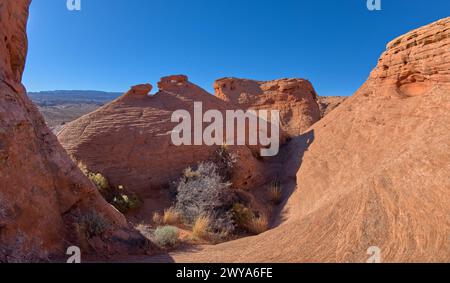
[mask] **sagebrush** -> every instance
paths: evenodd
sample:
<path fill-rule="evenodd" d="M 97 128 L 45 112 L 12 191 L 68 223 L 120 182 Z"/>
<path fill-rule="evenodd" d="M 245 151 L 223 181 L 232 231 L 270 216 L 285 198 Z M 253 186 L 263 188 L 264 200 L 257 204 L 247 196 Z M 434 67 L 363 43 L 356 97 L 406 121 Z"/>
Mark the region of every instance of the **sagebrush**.
<path fill-rule="evenodd" d="M 102 216 L 95 212 L 89 212 L 81 217 L 80 222 L 80 226 L 84 232 L 87 238 L 92 238 L 97 236 L 101 236 L 104 232 L 106 232 L 109 227 L 109 223 Z"/>
<path fill-rule="evenodd" d="M 211 229 L 215 232 L 221 232 L 232 233 L 234 229 L 234 225 L 231 210 L 234 198 L 234 194 L 230 187 L 231 184 L 225 181 L 223 176 L 221 176 L 215 163 L 211 162 L 204 162 L 199 164 L 197 170 L 187 169 L 178 184 L 175 209 L 182 214 L 185 221 L 192 224 L 198 218 L 203 215 L 209 215 L 211 222 Z"/>
<path fill-rule="evenodd" d="M 235 165 L 237 161 L 237 157 L 232 153 L 229 150 L 227 145 L 223 144 L 217 149 L 213 158 L 212 161 L 216 166 L 220 176 L 224 179 L 222 180 L 228 181 L 232 178 Z"/>
<path fill-rule="evenodd" d="M 162 227 L 158 227 L 155 231 L 154 234 L 155 240 L 158 245 L 162 247 L 172 247 L 176 245 L 178 243 L 179 239 L 179 232 L 178 228 L 171 226 L 166 226 Z"/>

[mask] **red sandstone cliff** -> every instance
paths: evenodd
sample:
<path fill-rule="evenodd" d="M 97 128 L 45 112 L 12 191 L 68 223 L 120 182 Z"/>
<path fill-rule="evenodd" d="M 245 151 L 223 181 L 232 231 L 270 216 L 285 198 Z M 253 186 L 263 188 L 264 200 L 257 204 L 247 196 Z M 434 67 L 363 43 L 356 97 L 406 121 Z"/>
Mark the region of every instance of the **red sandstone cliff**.
<path fill-rule="evenodd" d="M 205 161 L 212 158 L 217 147 L 202 145 L 175 146 L 171 140 L 171 132 L 178 123 L 171 123 L 171 116 L 175 110 L 187 110 L 193 118 L 194 102 L 202 102 L 204 111 L 214 109 L 224 112 L 227 104 L 197 86 L 189 82 L 186 76 L 171 76 L 161 79 L 158 85 L 161 90 L 153 96 L 149 96 L 150 85 L 135 86 L 122 97 L 96 111 L 68 124 L 58 136 L 67 151 L 77 159 L 83 161 L 93 172 L 100 172 L 109 178 L 113 185 L 122 185 L 149 197 L 178 178 L 185 168 L 196 165 L 199 161 Z M 233 181 L 234 185 L 243 188 L 260 183 L 265 180 L 261 173 L 261 165 L 247 146 L 233 146 L 229 148 L 237 155 L 238 162 Z"/>
<path fill-rule="evenodd" d="M 317 102 L 318 97 L 312 85 L 309 81 L 301 79 L 283 79 L 265 82 L 243 79 L 229 78 L 225 78 L 216 81 L 214 85 L 215 91 L 215 96 L 225 101 L 234 108 L 245 109 L 261 109 L 280 110 L 281 127 L 288 136 L 296 136 L 302 133 L 321 118 L 320 111 Z"/>
<path fill-rule="evenodd" d="M 386 262 L 449 262 L 450 202 L 450 112 L 450 17 L 408 33 L 391 42 L 366 83 L 350 98 L 290 144 L 293 158 L 288 166 L 300 163 L 297 175 L 297 189 L 289 200 L 284 210 L 289 219 L 275 229 L 258 236 L 207 248 L 200 252 L 192 254 L 178 254 L 173 257 L 179 261 L 251 262 L 365 262 L 369 257 L 366 250 L 374 245 L 381 249 L 381 261 Z"/>
<path fill-rule="evenodd" d="M 68 247 L 74 245 L 86 248 L 85 252 L 93 252 L 100 256 L 122 252 L 139 252 L 135 249 L 143 248 L 146 243 L 141 237 L 130 230 L 124 217 L 105 202 L 93 186 L 69 158 L 65 151 L 45 124 L 40 113 L 27 97 L 21 81 L 27 50 L 26 26 L 30 1 L 24 0 L 18 1 L 0 0 L 0 262 L 31 261 L 47 260 L 48 258 L 64 256 Z M 83 219 L 94 214 L 104 220 L 107 226 L 102 235 L 87 239 L 83 229 Z"/>

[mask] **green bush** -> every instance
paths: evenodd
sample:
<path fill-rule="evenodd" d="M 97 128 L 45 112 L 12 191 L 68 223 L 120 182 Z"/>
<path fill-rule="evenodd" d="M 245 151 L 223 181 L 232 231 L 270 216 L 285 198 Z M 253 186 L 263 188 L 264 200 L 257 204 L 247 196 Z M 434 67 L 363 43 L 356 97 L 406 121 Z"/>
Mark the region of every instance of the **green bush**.
<path fill-rule="evenodd" d="M 139 196 L 134 193 L 126 191 L 123 186 L 115 187 L 111 186 L 107 178 L 100 173 L 94 173 L 89 171 L 86 165 L 79 163 L 79 167 L 81 170 L 90 180 L 96 187 L 105 200 L 112 205 L 119 211 L 124 214 L 130 211 L 138 208 L 142 206 L 142 201 Z"/>
<path fill-rule="evenodd" d="M 95 184 L 97 188 L 101 191 L 109 190 L 110 189 L 110 185 L 108 181 L 102 174 L 98 173 L 89 173 L 88 176 L 89 179 Z"/>
<path fill-rule="evenodd" d="M 172 247 L 176 245 L 178 243 L 179 239 L 179 232 L 178 228 L 171 226 L 166 226 L 162 227 L 158 227 L 155 231 L 154 234 L 155 240 L 158 245 L 162 247 Z"/>
<path fill-rule="evenodd" d="M 130 211 L 138 208 L 141 207 L 142 203 L 141 199 L 136 195 L 134 194 L 128 194 L 130 195 L 124 194 L 119 194 L 115 196 L 114 196 L 111 202 L 112 205 L 118 210 L 122 213 L 126 213 Z"/>

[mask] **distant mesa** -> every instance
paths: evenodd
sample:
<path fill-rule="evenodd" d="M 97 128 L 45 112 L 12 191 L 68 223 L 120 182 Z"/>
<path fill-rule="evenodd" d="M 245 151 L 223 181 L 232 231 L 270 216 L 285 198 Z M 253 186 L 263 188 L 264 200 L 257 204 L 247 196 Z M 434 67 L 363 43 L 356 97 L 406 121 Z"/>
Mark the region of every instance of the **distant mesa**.
<path fill-rule="evenodd" d="M 56 90 L 52 91 L 28 92 L 26 93 L 32 101 L 40 106 L 56 106 L 62 104 L 73 104 L 77 103 L 102 104 L 108 103 L 122 95 L 124 93 L 114 92 L 110 92 L 87 90 Z"/>

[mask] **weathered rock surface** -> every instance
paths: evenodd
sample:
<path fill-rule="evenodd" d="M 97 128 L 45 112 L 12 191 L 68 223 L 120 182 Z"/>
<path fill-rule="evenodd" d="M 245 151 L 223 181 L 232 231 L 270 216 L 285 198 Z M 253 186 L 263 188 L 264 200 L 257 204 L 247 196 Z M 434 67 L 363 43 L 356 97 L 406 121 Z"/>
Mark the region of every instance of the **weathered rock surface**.
<path fill-rule="evenodd" d="M 293 140 L 291 146 L 293 159 L 287 163 L 288 168 L 300 163 L 297 175 L 297 189 L 286 204 L 284 211 L 289 219 L 275 229 L 256 237 L 205 248 L 202 252 L 172 255 L 177 261 L 254 262 L 366 262 L 370 256 L 366 252 L 372 245 L 380 248 L 382 262 L 450 262 L 450 177 L 450 33 L 450 17 L 406 34 L 391 42 L 368 80 L 354 95 L 316 124 L 305 134 Z"/>
<path fill-rule="evenodd" d="M 150 91 L 152 90 L 152 86 L 149 84 L 140 84 L 142 85 L 137 85 L 132 87 L 126 94 L 127 95 L 145 96 L 149 95 Z"/>
<path fill-rule="evenodd" d="M 186 167 L 195 166 L 199 162 L 211 159 L 218 148 L 213 146 L 199 145 L 176 146 L 172 144 L 171 135 L 172 131 L 178 123 L 171 122 L 171 116 L 175 110 L 187 110 L 194 120 L 194 102 L 203 102 L 203 112 L 210 109 L 215 109 L 224 114 L 227 107 L 226 103 L 197 86 L 189 82 L 187 77 L 182 75 L 163 77 L 158 84 L 160 91 L 153 96 L 143 95 L 129 95 L 136 92 L 136 86 L 126 95 L 90 114 L 68 124 L 58 136 L 65 149 L 78 160 L 83 161 L 91 171 L 100 172 L 108 178 L 113 185 L 122 185 L 139 193 L 144 197 L 150 197 L 163 187 L 167 188 L 171 182 L 176 180 Z M 234 186 L 244 189 L 260 184 L 265 181 L 260 162 L 253 156 L 251 150 L 245 146 L 230 146 L 230 150 L 237 156 L 237 167 L 232 181 Z"/>
<path fill-rule="evenodd" d="M 29 101 L 21 81 L 27 50 L 26 25 L 30 1 L 24 0 L 20 1 L 0 0 L 0 262 L 31 261 L 45 260 L 49 258 L 65 256 L 66 250 L 71 244 L 87 248 L 85 252 L 94 252 L 100 256 L 118 253 L 139 252 L 135 249 L 143 248 L 146 243 L 143 238 L 131 231 L 124 217 L 105 202 L 90 182 L 78 169 L 46 125 L 38 109 Z M 102 236 L 86 239 L 82 228 L 84 216 L 96 214 L 108 224 Z"/>
<path fill-rule="evenodd" d="M 228 79 L 218 81 L 216 98 L 191 83 L 183 76 L 173 76 L 161 79 L 160 90 L 155 96 L 147 96 L 151 89 L 149 85 L 138 86 L 112 103 L 68 125 L 59 137 L 69 152 L 89 166 L 91 170 L 104 173 L 114 183 L 151 193 L 151 189 L 165 184 L 187 166 L 210 157 L 214 149 L 202 146 L 178 147 L 171 145 L 170 132 L 174 127 L 169 118 L 174 110 L 185 109 L 191 112 L 193 101 L 202 101 L 205 108 L 222 110 L 228 107 L 263 109 L 269 104 L 282 110 L 284 128 L 293 138 L 287 149 L 284 179 L 296 178 L 297 188 L 284 204 L 281 215 L 287 219 L 274 229 L 258 236 L 205 248 L 198 252 L 178 253 L 171 256 L 178 262 L 366 262 L 368 247 L 380 247 L 382 262 L 449 262 L 450 208 L 450 52 L 450 17 L 403 35 L 390 43 L 366 83 L 351 97 L 311 127 L 320 117 L 315 94 L 304 92 L 299 80 L 265 83 Z M 96 212 L 110 223 L 109 231 L 87 243 L 101 254 L 129 251 L 129 247 L 143 244 L 140 238 L 129 231 L 125 219 L 102 200 L 98 193 L 67 156 L 47 127 L 37 109 L 27 98 L 21 80 L 26 52 L 25 24 L 29 1 L 0 1 L 0 257 L 0 261 L 31 261 L 51 255 L 64 253 L 68 243 L 83 244 L 79 232 L 81 217 Z M 258 164 L 246 147 L 236 147 L 243 163 L 240 172 L 249 184 L 256 184 L 261 177 Z"/>
<path fill-rule="evenodd" d="M 318 102 L 322 118 L 323 117 L 324 117 L 344 102 L 348 97 L 333 96 L 329 96 L 327 97 L 319 97 Z"/>
<path fill-rule="evenodd" d="M 309 81 L 301 79 L 283 79 L 265 82 L 243 79 L 229 78 L 225 78 L 216 81 L 214 85 L 215 91 L 215 96 L 225 101 L 237 109 L 253 109 L 258 110 L 262 109 L 279 110 L 282 130 L 289 136 L 296 136 L 302 133 L 320 119 L 321 117 L 317 101 L 318 97 L 312 85 Z"/>

